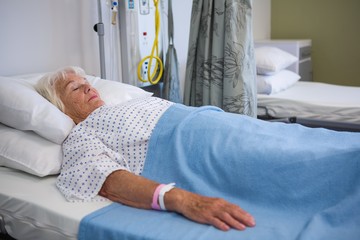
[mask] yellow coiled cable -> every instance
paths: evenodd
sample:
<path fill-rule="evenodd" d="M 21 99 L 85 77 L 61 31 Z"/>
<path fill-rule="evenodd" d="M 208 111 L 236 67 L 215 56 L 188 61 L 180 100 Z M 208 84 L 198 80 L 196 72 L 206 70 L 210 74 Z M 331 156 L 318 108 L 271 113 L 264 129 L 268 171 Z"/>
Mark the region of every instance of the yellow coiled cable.
<path fill-rule="evenodd" d="M 160 15 L 158 6 L 160 2 L 160 0 L 154 0 L 155 12 L 155 36 L 151 52 L 151 54 L 145 57 L 139 62 L 138 67 L 137 76 L 138 74 L 138 79 L 142 82 L 150 82 L 151 84 L 155 84 L 159 82 L 162 76 L 163 72 L 163 65 L 162 61 L 158 56 L 158 37 L 160 29 Z M 142 70 L 142 66 L 147 59 L 149 59 L 148 64 L 147 79 L 143 79 L 141 75 Z M 153 72 L 151 74 L 151 68 L 153 59 L 157 60 L 156 61 L 155 64 L 156 64 Z M 159 73 L 156 79 L 154 79 L 155 76 L 158 71 Z M 154 52 L 156 52 L 156 55 L 154 55 Z"/>

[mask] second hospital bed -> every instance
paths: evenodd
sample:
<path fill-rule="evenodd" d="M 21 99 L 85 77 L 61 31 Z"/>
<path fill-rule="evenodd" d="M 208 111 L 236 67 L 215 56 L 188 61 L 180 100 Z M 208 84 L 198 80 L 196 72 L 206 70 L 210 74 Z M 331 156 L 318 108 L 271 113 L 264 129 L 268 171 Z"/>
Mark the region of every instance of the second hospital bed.
<path fill-rule="evenodd" d="M 360 131 L 360 87 L 343 86 L 312 81 L 312 71 L 310 55 L 310 49 L 311 41 L 307 40 L 300 41 L 290 40 L 269 40 L 255 42 L 255 48 L 257 75 L 257 89 L 258 93 L 257 98 L 258 114 L 259 118 L 268 120 L 281 121 L 292 123 L 294 122 L 313 127 L 324 127 L 336 130 L 341 130 Z M 301 43 L 306 45 L 302 47 L 294 47 Z"/>
<path fill-rule="evenodd" d="M 259 118 L 270 120 L 290 122 L 296 122 L 304 125 L 316 127 L 325 127 L 337 130 L 360 131 L 360 87 L 353 87 L 336 85 L 317 82 L 305 82 L 299 81 L 292 86 L 285 90 L 277 93 L 268 95 L 262 94 L 257 94 L 258 104 L 258 114 Z"/>

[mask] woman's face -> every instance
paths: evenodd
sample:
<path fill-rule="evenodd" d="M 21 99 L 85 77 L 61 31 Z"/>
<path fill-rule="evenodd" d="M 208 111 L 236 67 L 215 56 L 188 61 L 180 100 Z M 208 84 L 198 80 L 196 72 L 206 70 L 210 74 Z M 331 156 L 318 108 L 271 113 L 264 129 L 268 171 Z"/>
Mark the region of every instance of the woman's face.
<path fill-rule="evenodd" d="M 76 124 L 86 119 L 88 115 L 100 106 L 104 105 L 104 101 L 100 97 L 98 91 L 89 84 L 85 78 L 78 76 L 74 74 L 67 74 L 67 79 L 62 81 L 57 81 L 55 84 L 55 89 L 65 107 L 64 112 L 66 114 L 72 118 Z"/>

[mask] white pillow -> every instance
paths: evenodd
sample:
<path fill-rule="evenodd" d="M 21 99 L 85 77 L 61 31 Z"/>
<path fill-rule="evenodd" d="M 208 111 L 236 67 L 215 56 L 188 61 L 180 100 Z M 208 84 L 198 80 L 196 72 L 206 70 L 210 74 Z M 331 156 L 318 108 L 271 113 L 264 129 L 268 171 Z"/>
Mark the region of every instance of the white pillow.
<path fill-rule="evenodd" d="M 37 93 L 33 86 L 41 78 L 43 74 L 33 75 L 23 79 L 19 78 L 12 78 L 0 77 L 0 122 L 17 129 L 22 130 L 32 130 L 41 136 L 57 144 L 61 144 L 69 134 L 74 125 L 72 120 L 44 98 Z M 89 81 L 99 92 L 106 104 L 116 104 L 136 98 L 143 97 L 147 97 L 152 95 L 152 93 L 147 92 L 140 88 L 126 84 L 121 83 L 108 80 L 104 80 L 93 76 L 87 76 Z"/>
<path fill-rule="evenodd" d="M 272 90 L 272 89 L 271 85 L 266 82 L 264 78 L 264 75 L 257 75 L 257 93 L 260 94 L 270 94 Z"/>
<path fill-rule="evenodd" d="M 62 156 L 61 145 L 49 141 L 31 131 L 23 131 L 8 127 L 0 123 L 0 166 L 4 166 L 20 170 L 42 177 L 48 175 L 59 174 L 62 162 Z"/>
<path fill-rule="evenodd" d="M 286 68 L 297 61 L 298 61 L 297 57 L 276 47 L 262 46 L 264 47 L 261 47 L 255 48 L 255 54 L 257 74 L 262 75 L 272 75 Z"/>
<path fill-rule="evenodd" d="M 257 75 L 257 93 L 262 94 L 274 94 L 279 92 L 285 90 L 293 85 L 298 81 L 299 81 L 301 77 L 297 74 L 291 71 L 285 69 L 278 72 L 277 74 L 268 76 L 264 75 Z"/>
<path fill-rule="evenodd" d="M 109 80 L 105 80 L 98 77 L 90 76 L 85 76 L 92 86 L 93 86 L 98 90 L 101 97 L 107 105 L 114 105 L 134 99 L 139 98 L 145 97 L 149 97 L 153 95 L 153 93 L 142 90 L 144 89 L 127 84 L 113 81 Z"/>
<path fill-rule="evenodd" d="M 70 132 L 74 125 L 72 120 L 35 91 L 30 81 L 26 80 L 0 77 L 0 122 L 7 125 L 20 130 L 32 130 L 41 136 L 60 145 Z"/>

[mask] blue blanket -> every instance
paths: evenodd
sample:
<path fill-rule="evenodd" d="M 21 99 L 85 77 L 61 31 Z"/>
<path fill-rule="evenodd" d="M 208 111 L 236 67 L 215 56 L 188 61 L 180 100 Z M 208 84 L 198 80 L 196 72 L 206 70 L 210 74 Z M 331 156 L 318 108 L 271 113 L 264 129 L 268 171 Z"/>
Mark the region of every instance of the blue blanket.
<path fill-rule="evenodd" d="M 115 203 L 87 216 L 82 220 L 79 231 L 79 239 L 207 239 L 265 239 L 269 240 L 294 239 L 360 239 L 360 133 L 337 132 L 323 129 L 311 129 L 295 124 L 270 123 L 243 116 L 223 112 L 217 108 L 209 107 L 194 108 L 181 105 L 174 105 L 162 116 L 152 135 L 143 175 L 148 178 L 164 183 L 176 182 L 176 186 L 205 195 L 222 197 L 241 206 L 255 217 L 258 226 L 241 231 L 231 230 L 225 233 L 211 226 L 194 223 L 175 213 L 136 209 Z"/>

